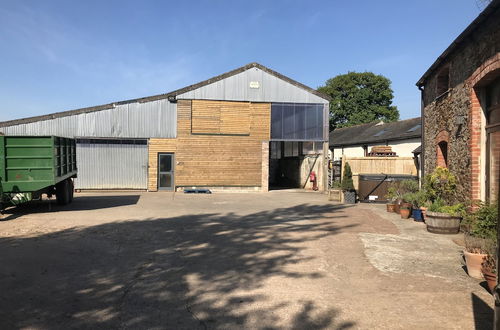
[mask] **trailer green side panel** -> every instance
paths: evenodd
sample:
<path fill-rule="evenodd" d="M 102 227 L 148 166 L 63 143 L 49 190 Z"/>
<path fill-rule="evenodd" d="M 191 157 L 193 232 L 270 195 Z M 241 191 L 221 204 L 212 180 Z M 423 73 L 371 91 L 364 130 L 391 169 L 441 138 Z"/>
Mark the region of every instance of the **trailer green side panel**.
<path fill-rule="evenodd" d="M 0 176 L 2 187 L 4 192 L 32 192 L 37 191 L 53 185 L 67 178 L 76 176 L 76 147 L 75 140 L 66 138 L 49 136 L 0 136 Z"/>

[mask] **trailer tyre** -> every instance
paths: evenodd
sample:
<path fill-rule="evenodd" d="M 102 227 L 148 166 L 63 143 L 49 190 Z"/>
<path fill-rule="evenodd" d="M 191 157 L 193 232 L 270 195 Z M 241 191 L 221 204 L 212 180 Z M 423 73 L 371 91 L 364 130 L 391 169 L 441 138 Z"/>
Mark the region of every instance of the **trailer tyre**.
<path fill-rule="evenodd" d="M 56 199 L 58 204 L 61 205 L 65 205 L 69 203 L 70 201 L 70 193 L 68 180 L 64 180 L 56 184 Z"/>
<path fill-rule="evenodd" d="M 74 183 L 72 179 L 70 179 L 72 178 L 68 179 L 69 197 L 69 203 L 72 203 L 74 196 Z"/>

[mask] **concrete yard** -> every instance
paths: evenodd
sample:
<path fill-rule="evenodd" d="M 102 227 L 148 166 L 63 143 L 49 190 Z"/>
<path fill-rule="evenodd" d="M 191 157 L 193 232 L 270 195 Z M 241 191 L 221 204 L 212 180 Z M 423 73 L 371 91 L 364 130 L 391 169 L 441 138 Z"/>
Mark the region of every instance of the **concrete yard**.
<path fill-rule="evenodd" d="M 193 195 L 166 193 L 76 193 L 73 205 L 62 207 L 45 201 L 9 211 L 0 225 L 0 328 L 61 329 L 71 328 L 240 329 L 348 329 L 352 328 L 451 329 L 492 328 L 492 298 L 480 281 L 468 277 L 462 266 L 461 247 L 454 243 L 460 236 L 444 236 L 427 233 L 424 225 L 386 213 L 384 205 L 335 205 L 320 193 L 277 191 L 268 193 Z"/>

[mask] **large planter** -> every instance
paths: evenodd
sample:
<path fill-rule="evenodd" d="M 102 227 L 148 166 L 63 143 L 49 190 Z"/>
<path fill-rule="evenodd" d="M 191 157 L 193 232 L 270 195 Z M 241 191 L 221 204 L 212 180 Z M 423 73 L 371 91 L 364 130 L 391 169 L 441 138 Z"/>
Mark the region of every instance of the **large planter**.
<path fill-rule="evenodd" d="M 469 276 L 477 279 L 481 279 L 483 278 L 482 269 L 481 271 L 483 259 L 487 257 L 487 254 L 475 253 L 471 253 L 464 250 L 465 251 L 463 251 L 466 263 L 467 268 L 467 272 Z"/>
<path fill-rule="evenodd" d="M 400 214 L 400 204 L 398 203 L 397 202 L 394 206 L 394 213 Z"/>
<path fill-rule="evenodd" d="M 422 210 L 420 209 L 413 209 L 412 212 L 412 216 L 414 220 L 414 221 L 419 222 L 423 222 L 423 217 Z"/>
<path fill-rule="evenodd" d="M 483 268 L 481 271 L 486 281 L 491 294 L 492 293 L 493 295 L 494 289 L 495 287 L 497 282 L 497 278 L 496 274 L 490 271 Z"/>
<path fill-rule="evenodd" d="M 354 191 L 345 191 L 343 192 L 344 196 L 344 203 L 349 204 L 355 204 L 356 202 L 356 192 Z"/>
<path fill-rule="evenodd" d="M 425 221 L 426 219 L 427 231 L 432 233 L 441 234 L 456 234 L 459 232 L 460 226 L 461 217 L 451 215 L 447 213 L 443 213 L 427 211 Z"/>

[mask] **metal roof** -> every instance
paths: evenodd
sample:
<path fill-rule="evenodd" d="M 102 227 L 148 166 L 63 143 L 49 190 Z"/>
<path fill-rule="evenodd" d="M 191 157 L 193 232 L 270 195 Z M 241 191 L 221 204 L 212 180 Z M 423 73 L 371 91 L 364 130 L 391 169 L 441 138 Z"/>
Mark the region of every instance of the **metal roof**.
<path fill-rule="evenodd" d="M 290 84 L 304 90 L 325 100 L 330 101 L 330 97 L 315 90 L 264 66 L 258 63 L 254 62 L 236 69 L 195 84 L 168 93 L 139 98 L 122 101 L 101 105 L 60 112 L 39 116 L 1 122 L 0 123 L 0 127 L 4 127 L 35 122 L 82 114 L 105 110 L 113 109 L 118 106 L 133 103 L 142 103 L 165 99 L 175 99 L 177 95 L 181 95 L 227 78 L 236 75 L 252 68 L 257 68 Z"/>

